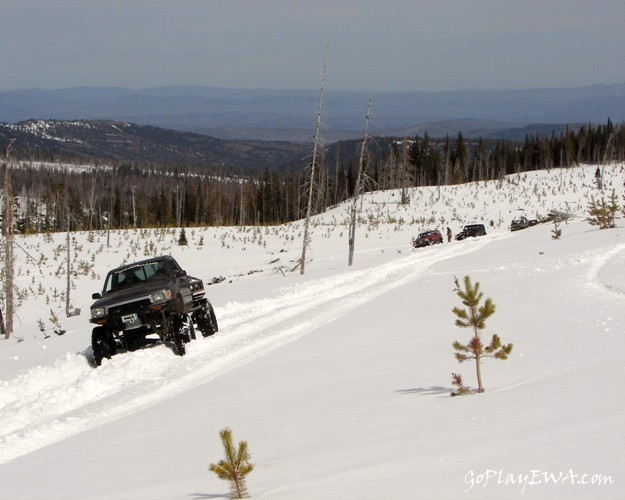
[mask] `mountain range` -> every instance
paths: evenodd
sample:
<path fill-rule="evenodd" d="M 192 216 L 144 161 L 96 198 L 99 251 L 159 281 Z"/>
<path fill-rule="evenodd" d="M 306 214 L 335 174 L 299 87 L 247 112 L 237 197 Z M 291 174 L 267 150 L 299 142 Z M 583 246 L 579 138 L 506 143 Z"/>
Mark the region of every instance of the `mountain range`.
<path fill-rule="evenodd" d="M 77 120 L 107 120 L 152 126 L 206 135 L 220 139 L 303 142 L 312 143 L 320 92 L 316 90 L 300 90 L 234 89 L 194 86 L 169 86 L 140 89 L 97 87 L 80 87 L 51 90 L 37 88 L 0 91 L 0 121 L 11 124 L 32 119 Z M 625 83 L 609 85 L 600 84 L 585 87 L 518 90 L 490 90 L 430 92 L 397 92 L 325 91 L 321 134 L 326 142 L 362 137 L 368 98 L 373 98 L 369 130 L 373 135 L 413 136 L 426 130 L 432 136 L 456 135 L 460 129 L 466 137 L 523 139 L 529 125 L 558 124 L 605 123 L 609 117 L 614 122 L 625 120 Z"/>

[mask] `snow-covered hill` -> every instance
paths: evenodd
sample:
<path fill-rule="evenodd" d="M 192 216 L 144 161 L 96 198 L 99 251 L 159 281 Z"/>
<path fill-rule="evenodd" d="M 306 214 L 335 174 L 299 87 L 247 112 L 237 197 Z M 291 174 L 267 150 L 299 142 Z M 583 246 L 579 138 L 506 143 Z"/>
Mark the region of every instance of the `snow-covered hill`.
<path fill-rule="evenodd" d="M 596 166 L 509 176 L 504 181 L 412 190 L 409 206 L 398 205 L 399 193 L 391 191 L 365 195 L 357 234 L 354 266 L 347 268 L 347 205 L 315 218 L 306 275 L 293 271 L 302 249 L 302 223 L 273 227 L 187 229 L 188 247 L 176 246 L 177 230 L 138 230 L 111 233 L 108 247 L 106 233 L 72 233 L 72 307 L 82 308 L 81 316 L 65 317 L 65 234 L 21 237 L 17 265 L 19 310 L 13 338 L 0 341 L 0 479 L 4 498 L 181 498 L 227 498 L 229 487 L 206 468 L 223 457 L 218 431 L 229 425 L 236 440 L 248 440 L 255 468 L 247 483 L 253 498 L 292 499 L 477 498 L 622 498 L 625 494 L 623 463 L 625 453 L 624 402 L 619 390 L 625 378 L 625 229 L 598 230 L 583 220 L 590 195 L 601 196 L 593 185 Z M 177 357 L 164 345 L 112 357 L 95 370 L 90 364 L 89 299 L 111 267 L 159 253 L 170 253 L 192 274 L 210 282 L 217 277 L 226 279 L 207 288 L 221 327 L 217 335 L 188 344 L 186 357 Z M 469 274 L 498 306 L 485 331 L 515 345 L 508 361 L 486 360 L 482 367 L 486 393 L 451 399 L 451 372 L 461 372 L 467 385 L 476 386 L 474 366 L 455 362 L 451 342 L 468 340 L 470 334 L 454 326 L 455 279 Z M 413 251 L 409 240 L 425 229 L 450 227 L 456 234 L 466 222 L 486 223 L 488 236 Z M 514 217 L 540 218 L 554 208 L 579 216 L 561 227 L 562 239 L 553 240 L 551 223 L 512 233 L 506 228 Z M 604 167 L 605 192 L 623 193 L 625 164 Z M 61 337 L 53 329 L 67 330 Z"/>

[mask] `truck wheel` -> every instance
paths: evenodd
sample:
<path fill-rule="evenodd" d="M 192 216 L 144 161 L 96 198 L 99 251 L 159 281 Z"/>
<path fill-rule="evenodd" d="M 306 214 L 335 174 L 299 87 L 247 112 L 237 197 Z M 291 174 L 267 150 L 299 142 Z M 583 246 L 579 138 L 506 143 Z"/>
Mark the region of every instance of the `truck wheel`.
<path fill-rule="evenodd" d="M 194 318 L 198 328 L 204 337 L 207 337 L 212 335 L 218 331 L 218 323 L 212 306 L 208 300 L 205 300 L 201 308 L 194 313 Z"/>
<path fill-rule="evenodd" d="M 109 359 L 116 354 L 116 348 L 114 340 L 112 336 L 105 327 L 101 326 L 93 328 L 92 335 L 92 347 L 94 359 L 96 366 L 100 366 L 103 359 L 105 358 Z"/>
<path fill-rule="evenodd" d="M 190 336 L 188 316 L 189 315 L 184 314 L 175 316 L 173 322 L 173 327 L 172 338 L 174 346 L 174 352 L 178 355 L 183 357 L 186 353 L 185 343 L 190 341 Z"/>

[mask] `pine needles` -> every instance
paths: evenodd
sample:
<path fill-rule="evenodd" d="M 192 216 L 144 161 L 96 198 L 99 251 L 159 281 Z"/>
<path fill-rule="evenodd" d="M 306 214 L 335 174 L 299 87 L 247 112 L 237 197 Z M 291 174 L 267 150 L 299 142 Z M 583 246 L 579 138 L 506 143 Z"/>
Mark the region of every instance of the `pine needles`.
<path fill-rule="evenodd" d="M 480 331 L 485 329 L 487 319 L 495 313 L 495 305 L 489 297 L 480 305 L 484 296 L 480 289 L 479 281 L 472 284 L 469 276 L 464 276 L 464 289 L 458 288 L 456 292 L 466 309 L 455 307 L 451 310 L 457 317 L 455 325 L 461 328 L 469 328 L 473 329 L 473 335 L 467 344 L 463 344 L 456 340 L 452 345 L 455 350 L 455 358 L 461 363 L 471 359 L 475 360 L 478 385 L 478 392 L 484 392 L 481 374 L 481 360 L 485 357 L 506 360 L 512 349 L 512 344 L 503 345 L 498 335 L 494 334 L 489 345 L 484 346 L 480 337 Z M 453 373 L 454 383 L 458 388 L 463 387 L 461 377 Z M 457 394 L 463 394 L 468 391 L 462 391 Z"/>
<path fill-rule="evenodd" d="M 220 430 L 219 434 L 223 445 L 225 455 L 225 459 L 220 461 L 216 464 L 210 464 L 209 470 L 215 473 L 220 479 L 229 481 L 230 483 L 232 497 L 238 499 L 249 497 L 245 481 L 245 476 L 255 468 L 250 462 L 251 457 L 248 449 L 248 445 L 246 441 L 239 442 L 238 449 L 235 449 L 232 439 L 232 430 L 226 427 Z"/>

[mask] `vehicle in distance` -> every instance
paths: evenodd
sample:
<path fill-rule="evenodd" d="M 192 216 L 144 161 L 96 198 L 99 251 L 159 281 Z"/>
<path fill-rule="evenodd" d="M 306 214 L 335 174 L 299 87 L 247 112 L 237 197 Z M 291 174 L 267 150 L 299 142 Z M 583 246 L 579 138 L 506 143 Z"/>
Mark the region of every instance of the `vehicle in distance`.
<path fill-rule="evenodd" d="M 131 351 L 156 342 L 163 342 L 171 345 L 175 353 L 182 356 L 186 353 L 185 344 L 195 338 L 195 327 L 206 337 L 218 332 L 218 325 L 212 305 L 205 296 L 203 280 L 188 275 L 172 256 L 165 255 L 125 265 L 109 271 L 101 293 L 95 293 L 91 296 L 95 301 L 91 306 L 91 323 L 96 324 L 92 332 L 92 346 L 95 365 L 99 366 L 104 358 L 110 358 L 121 350 Z"/>
<path fill-rule="evenodd" d="M 487 235 L 486 234 L 485 226 L 482 224 L 468 224 L 470 225 L 465 225 L 462 231 L 456 235 L 455 239 L 459 241 L 465 239 L 469 237 L 475 237 Z"/>
<path fill-rule="evenodd" d="M 529 227 L 529 223 L 527 219 L 524 217 L 522 217 L 518 219 L 514 219 L 511 223 L 510 228 L 511 231 L 516 231 L 524 229 L 528 227 Z"/>
<path fill-rule="evenodd" d="M 443 239 L 442 235 L 439 230 L 429 230 L 419 234 L 417 238 L 413 239 L 412 243 L 414 248 L 419 248 L 428 246 L 440 243 L 443 244 Z"/>

